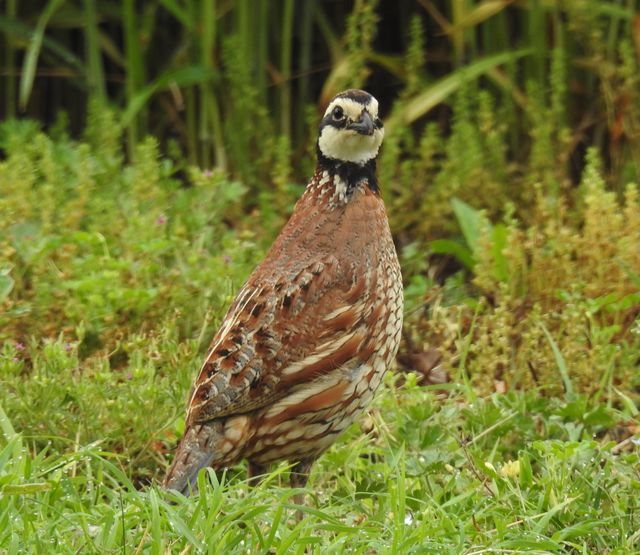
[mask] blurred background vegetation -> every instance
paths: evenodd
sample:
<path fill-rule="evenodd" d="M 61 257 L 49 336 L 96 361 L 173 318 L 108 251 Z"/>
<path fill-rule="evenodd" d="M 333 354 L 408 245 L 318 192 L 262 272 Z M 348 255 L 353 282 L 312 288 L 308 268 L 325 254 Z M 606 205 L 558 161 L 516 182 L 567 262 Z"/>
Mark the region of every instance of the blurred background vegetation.
<path fill-rule="evenodd" d="M 0 337 L 4 342 L 0 377 L 16 427 L 89 442 L 101 429 L 117 449 L 128 450 L 137 476 L 156 473 L 165 451 L 149 449 L 148 437 L 171 444 L 180 431 L 183 402 L 204 350 L 232 297 L 279 230 L 312 171 L 318 117 L 330 96 L 347 87 L 364 87 L 380 100 L 387 133 L 379 165 L 380 179 L 403 268 L 407 305 L 400 369 L 417 372 L 420 382 L 467 388 L 469 395 L 535 387 L 550 394 L 582 392 L 613 405 L 631 407 L 640 390 L 640 205 L 637 186 L 640 161 L 640 18 L 638 0 L 418 0 L 414 1 L 174 0 L 4 0 L 1 5 L 0 136 Z M 137 444 L 120 432 L 128 426 L 140 435 Z M 77 420 L 49 410 L 66 405 Z"/>
<path fill-rule="evenodd" d="M 636 174 L 638 161 L 637 62 L 640 49 L 640 24 L 635 0 L 601 1 L 424 0 L 399 2 L 320 0 L 218 0 L 111 1 L 107 0 L 4 0 L 0 23 L 4 43 L 0 105 L 2 119 L 26 116 L 50 127 L 69 129 L 75 137 L 84 129 L 91 104 L 117 109 L 116 123 L 125 135 L 129 158 L 134 158 L 136 144 L 149 133 L 160 139 L 164 151 L 184 156 L 191 164 L 226 169 L 260 187 L 273 171 L 273 157 L 295 162 L 295 178 L 306 179 L 307 151 L 314 138 L 318 111 L 334 93 L 346 87 L 367 86 L 383 102 L 390 130 L 399 135 L 407 126 L 420 138 L 427 123 L 435 123 L 439 132 L 449 135 L 457 120 L 473 119 L 481 107 L 495 114 L 506 135 L 503 141 L 508 161 L 533 163 L 539 172 L 551 171 L 560 185 L 565 173 L 577 180 L 587 145 L 598 145 L 618 183 Z"/>

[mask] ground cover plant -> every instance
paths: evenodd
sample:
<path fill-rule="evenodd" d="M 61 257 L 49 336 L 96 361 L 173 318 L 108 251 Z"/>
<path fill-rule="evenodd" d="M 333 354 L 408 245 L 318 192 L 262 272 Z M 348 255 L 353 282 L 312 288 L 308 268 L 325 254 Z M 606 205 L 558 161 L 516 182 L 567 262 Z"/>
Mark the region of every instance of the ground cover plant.
<path fill-rule="evenodd" d="M 640 551 L 640 215 L 638 165 L 640 113 L 638 7 L 635 2 L 423 3 L 399 10 L 403 45 L 384 38 L 387 3 L 361 2 L 335 10 L 283 1 L 270 17 L 320 33 L 332 61 L 314 78 L 313 41 L 297 43 L 286 31 L 280 44 L 259 27 L 260 13 L 247 2 L 149 2 L 143 11 L 134 3 L 50 1 L 47 10 L 31 18 L 25 4 L 7 1 L 0 23 L 7 45 L 2 96 L 5 116 L 14 115 L 24 95 L 31 118 L 6 118 L 0 125 L 0 551 L 11 553 L 635 553 Z M 185 499 L 157 487 L 183 429 L 184 404 L 189 387 L 229 302 L 279 231 L 312 168 L 316 100 L 346 86 L 367 86 L 384 101 L 387 133 L 379 165 L 380 180 L 403 267 L 406 302 L 404 338 L 395 372 L 387 377 L 371 410 L 321 459 L 312 473 L 303 520 L 296 520 L 286 465 L 278 465 L 259 488 L 248 488 L 245 466 L 200 476 L 201 496 Z M 82 102 L 79 111 L 38 121 L 45 109 L 36 89 L 51 69 L 74 68 L 84 59 L 83 71 L 54 85 Z M 153 48 L 172 53 L 167 69 L 143 63 Z M 255 68 L 246 62 L 247 44 L 262 40 L 267 45 Z M 185 113 L 171 107 L 181 93 L 185 99 Z M 517 40 L 510 32 L 513 25 L 530 30 Z M 73 50 L 80 28 L 86 49 Z M 166 131 L 171 122 L 179 129 L 176 138 Z M 170 24 L 181 41 L 171 44 Z M 112 63 L 126 76 L 115 80 Z"/>

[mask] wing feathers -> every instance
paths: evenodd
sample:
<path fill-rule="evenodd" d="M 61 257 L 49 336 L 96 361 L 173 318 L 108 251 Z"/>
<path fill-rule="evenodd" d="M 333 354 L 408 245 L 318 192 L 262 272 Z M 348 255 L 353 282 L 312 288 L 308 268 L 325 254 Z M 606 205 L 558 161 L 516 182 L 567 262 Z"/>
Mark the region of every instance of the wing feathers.
<path fill-rule="evenodd" d="M 189 423 L 204 422 L 220 417 L 249 412 L 285 396 L 291 386 L 316 379 L 335 370 L 357 356 L 365 338 L 363 315 L 365 307 L 361 298 L 365 288 L 364 280 L 353 277 L 340 269 L 334 256 L 300 268 L 288 282 L 280 279 L 270 283 L 262 277 L 259 287 L 254 287 L 250 277 L 226 315 L 221 328 L 214 339 L 191 396 L 188 418 Z"/>
<path fill-rule="evenodd" d="M 312 380 L 337 368 L 357 355 L 358 349 L 363 340 L 363 334 L 361 330 L 357 330 L 351 333 L 343 335 L 332 341 L 324 343 L 310 356 L 286 368 L 282 371 L 283 377 L 281 384 L 288 387 L 292 384 Z"/>

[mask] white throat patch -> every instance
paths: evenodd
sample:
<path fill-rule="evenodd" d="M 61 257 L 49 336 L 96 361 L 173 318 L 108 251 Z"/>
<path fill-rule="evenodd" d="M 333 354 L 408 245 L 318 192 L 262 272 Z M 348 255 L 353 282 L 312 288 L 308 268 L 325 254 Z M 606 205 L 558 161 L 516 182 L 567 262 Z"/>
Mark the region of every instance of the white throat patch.
<path fill-rule="evenodd" d="M 353 130 L 339 129 L 328 125 L 324 127 L 319 138 L 318 143 L 321 152 L 326 157 L 342 161 L 353 162 L 362 165 L 377 156 L 383 137 L 384 133 L 382 129 L 378 129 L 370 136 L 360 134 Z"/>

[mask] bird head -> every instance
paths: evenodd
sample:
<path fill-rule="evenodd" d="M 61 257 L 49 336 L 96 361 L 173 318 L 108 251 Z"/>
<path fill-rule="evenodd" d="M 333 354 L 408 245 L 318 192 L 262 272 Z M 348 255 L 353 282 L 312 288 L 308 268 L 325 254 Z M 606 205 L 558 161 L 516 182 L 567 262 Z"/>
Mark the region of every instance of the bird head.
<path fill-rule="evenodd" d="M 384 135 L 383 123 L 378 116 L 378 101 L 370 94 L 362 90 L 352 89 L 340 93 L 333 98 L 327 108 L 319 127 L 318 149 L 320 154 L 326 158 L 340 162 L 348 162 L 357 164 L 361 166 L 376 158 Z"/>

